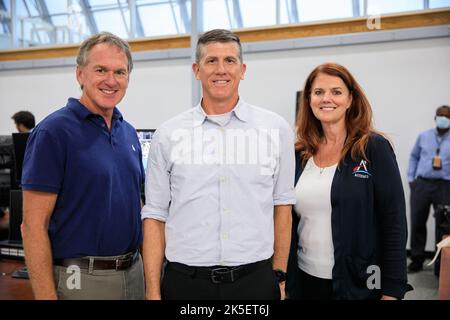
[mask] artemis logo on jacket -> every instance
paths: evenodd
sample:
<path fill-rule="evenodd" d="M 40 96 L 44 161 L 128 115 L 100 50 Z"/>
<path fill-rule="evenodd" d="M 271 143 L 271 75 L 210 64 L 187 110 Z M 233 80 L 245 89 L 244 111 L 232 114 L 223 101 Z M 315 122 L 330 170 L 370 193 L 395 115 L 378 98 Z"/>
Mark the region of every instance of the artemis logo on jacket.
<path fill-rule="evenodd" d="M 353 169 L 353 176 L 359 178 L 367 179 L 372 175 L 368 172 L 367 165 L 367 161 L 365 160 L 361 160 L 360 164 Z"/>

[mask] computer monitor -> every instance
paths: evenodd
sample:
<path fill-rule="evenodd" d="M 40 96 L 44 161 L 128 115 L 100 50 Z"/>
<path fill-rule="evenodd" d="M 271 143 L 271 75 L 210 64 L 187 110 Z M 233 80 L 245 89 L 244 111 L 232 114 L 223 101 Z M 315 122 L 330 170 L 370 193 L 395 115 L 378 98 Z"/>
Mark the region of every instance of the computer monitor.
<path fill-rule="evenodd" d="M 142 161 L 144 169 L 146 170 L 147 166 L 147 162 L 152 138 L 155 131 L 155 129 L 136 129 L 137 133 L 140 143 L 142 151 Z"/>
<path fill-rule="evenodd" d="M 0 207 L 9 207 L 10 200 L 9 199 L 10 195 L 9 195 L 11 187 L 14 183 L 15 178 L 14 175 L 14 155 L 12 139 L 12 135 L 0 135 Z M 0 212 L 0 219 L 2 215 L 2 212 Z"/>
<path fill-rule="evenodd" d="M 9 243 L 17 243 L 22 244 L 21 227 L 23 213 L 22 209 L 23 205 L 22 190 L 11 190 L 10 195 L 10 210 L 9 233 Z"/>
<path fill-rule="evenodd" d="M 18 187 L 20 186 L 21 182 L 23 162 L 28 138 L 29 137 L 29 133 L 14 133 L 12 134 L 14 153 L 14 162 L 15 160 L 14 166 L 15 178 L 17 186 Z"/>

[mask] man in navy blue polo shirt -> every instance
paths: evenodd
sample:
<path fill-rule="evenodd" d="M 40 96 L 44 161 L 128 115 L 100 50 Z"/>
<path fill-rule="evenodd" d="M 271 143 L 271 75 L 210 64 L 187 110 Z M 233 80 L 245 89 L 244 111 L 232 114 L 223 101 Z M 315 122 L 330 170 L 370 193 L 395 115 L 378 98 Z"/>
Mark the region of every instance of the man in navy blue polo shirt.
<path fill-rule="evenodd" d="M 128 44 L 113 34 L 102 32 L 84 41 L 78 52 L 76 75 L 82 91 L 81 99 L 70 98 L 66 106 L 51 114 L 38 124 L 29 138 L 24 161 L 22 181 L 24 208 L 22 231 L 26 261 L 34 294 L 36 299 L 142 299 L 144 294 L 143 265 L 138 249 L 142 241 L 140 214 L 140 190 L 144 177 L 140 145 L 134 128 L 124 120 L 116 106 L 124 97 L 132 68 L 132 60 Z"/>

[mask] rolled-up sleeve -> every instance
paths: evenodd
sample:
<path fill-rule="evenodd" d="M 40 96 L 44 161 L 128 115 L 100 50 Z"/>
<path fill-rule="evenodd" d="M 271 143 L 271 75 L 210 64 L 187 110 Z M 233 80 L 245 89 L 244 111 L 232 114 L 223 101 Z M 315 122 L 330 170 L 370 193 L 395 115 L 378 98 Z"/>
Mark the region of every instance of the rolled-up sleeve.
<path fill-rule="evenodd" d="M 168 159 L 164 145 L 164 130 L 159 129 L 155 133 L 152 140 L 149 153 L 146 176 L 145 189 L 146 202 L 141 212 L 141 218 L 144 219 L 149 218 L 165 222 L 167 218 L 171 199 L 170 186 L 170 176 Z"/>
<path fill-rule="evenodd" d="M 294 136 L 293 131 L 289 126 L 286 121 L 282 120 L 279 128 L 280 132 L 278 146 L 279 144 L 279 157 L 274 176 L 274 183 L 273 202 L 275 206 L 280 205 L 295 205 L 296 199 L 294 189 L 295 163 Z"/>

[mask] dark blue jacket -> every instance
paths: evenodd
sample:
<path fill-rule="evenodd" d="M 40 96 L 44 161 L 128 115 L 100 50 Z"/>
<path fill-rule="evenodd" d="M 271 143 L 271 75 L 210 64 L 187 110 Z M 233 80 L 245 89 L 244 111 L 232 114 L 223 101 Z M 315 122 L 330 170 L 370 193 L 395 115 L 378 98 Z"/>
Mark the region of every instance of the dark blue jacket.
<path fill-rule="evenodd" d="M 408 289 L 406 271 L 406 252 L 407 230 L 404 193 L 395 155 L 389 142 L 381 136 L 375 134 L 370 137 L 366 148 L 367 162 L 360 158 L 353 160 L 349 154 L 345 158 L 344 163 L 337 168 L 332 182 L 331 193 L 332 216 L 331 218 L 335 263 L 332 272 L 333 299 L 379 299 L 382 294 L 402 298 Z M 286 291 L 290 298 L 295 299 L 298 286 L 297 248 L 299 239 L 297 231 L 299 220 L 293 209 L 292 239 L 287 272 Z M 381 289 L 368 289 L 367 282 L 376 286 L 375 273 L 371 266 L 379 267 L 381 275 Z M 296 152 L 296 164 L 295 185 L 302 173 L 303 167 L 299 152 Z"/>

